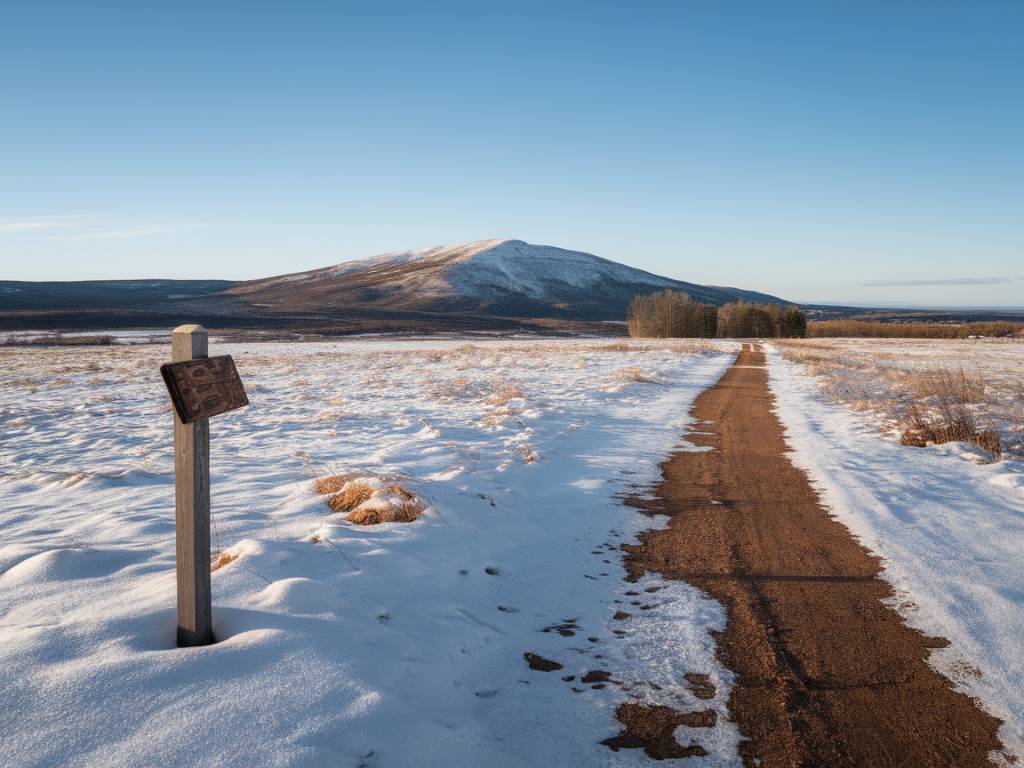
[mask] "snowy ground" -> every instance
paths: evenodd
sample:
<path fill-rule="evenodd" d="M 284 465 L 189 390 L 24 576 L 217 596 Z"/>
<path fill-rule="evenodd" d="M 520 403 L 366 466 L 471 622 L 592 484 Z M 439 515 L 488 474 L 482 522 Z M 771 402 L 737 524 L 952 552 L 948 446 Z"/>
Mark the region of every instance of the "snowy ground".
<path fill-rule="evenodd" d="M 970 446 L 954 443 L 926 448 L 906 448 L 879 432 L 877 415 L 872 409 L 850 409 L 843 392 L 828 371 L 821 378 L 783 357 L 777 347 L 770 349 L 770 378 L 795 464 L 807 472 L 828 507 L 871 551 L 884 557 L 884 574 L 899 593 L 898 607 L 909 623 L 929 635 L 947 637 L 952 645 L 931 654 L 933 665 L 1005 722 L 999 733 L 1005 747 L 1024 758 L 1024 573 L 1020 563 L 1024 545 L 1024 463 L 1013 458 L 978 464 L 979 452 Z M 1024 344 L 1014 343 L 969 346 L 966 342 L 932 341 L 882 345 L 886 355 L 871 365 L 965 364 L 986 366 L 1002 391 L 1012 392 L 1024 382 Z M 845 340 L 841 344 L 844 359 L 874 359 L 879 345 L 868 340 Z M 863 380 L 843 378 L 860 392 L 878 391 L 885 376 L 865 374 Z M 1009 424 L 1020 427 L 1024 413 L 1007 410 Z"/>
<path fill-rule="evenodd" d="M 680 742 L 698 741 L 711 754 L 686 765 L 737 765 L 737 733 L 724 714 L 731 676 L 716 663 L 707 630 L 724 624 L 722 608 L 681 583 L 625 583 L 616 547 L 649 522 L 621 504 L 620 495 L 649 485 L 686 426 L 690 404 L 730 363 L 737 345 L 728 342 L 480 341 L 374 339 L 320 344 L 215 344 L 213 352 L 234 354 L 253 405 L 212 422 L 214 542 L 238 559 L 214 572 L 216 646 L 186 650 L 174 649 L 173 502 L 169 407 L 157 371 L 167 345 L 0 350 L 0 765 L 9 766 L 408 766 L 636 765 L 648 762 L 638 750 L 611 753 L 598 742 L 619 732 L 613 706 L 632 697 L 685 710 L 715 708 L 719 727 L 677 731 Z M 796 463 L 807 471 L 836 515 L 884 560 L 909 622 L 953 642 L 931 660 L 1005 722 L 1001 735 L 1008 747 L 1024 754 L 1024 575 L 1024 466 L 1014 459 L 980 466 L 963 446 L 906 449 L 878 430 L 880 418 L 837 395 L 836 379 L 786 360 L 772 347 L 769 372 Z M 414 523 L 357 528 L 332 515 L 312 489 L 314 477 L 350 471 L 393 477 L 430 502 L 426 514 Z M 1001 368 L 989 377 L 1012 395 L 1024 346 L 992 346 Z M 891 360 L 964 359 L 949 342 L 911 342 L 907 356 L 893 348 Z M 682 681 L 685 672 L 710 673 L 718 692 L 710 703 L 697 701 Z M 578 679 L 588 670 L 607 670 L 623 684 L 594 689 Z M 532 651 L 565 666 L 551 674 L 528 669 L 522 654 Z M 848 359 L 874 354 L 871 340 L 843 342 Z M 878 376 L 845 380 L 869 392 Z"/>
<path fill-rule="evenodd" d="M 630 697 L 685 709 L 715 708 L 720 716 L 716 729 L 679 730 L 683 744 L 694 738 L 711 753 L 690 765 L 735 765 L 737 733 L 724 716 L 730 676 L 716 664 L 707 629 L 723 625 L 721 607 L 680 583 L 625 584 L 616 547 L 649 522 L 623 506 L 618 495 L 655 480 L 658 461 L 677 445 L 692 400 L 730 365 L 736 345 L 728 343 L 480 342 L 374 340 L 317 344 L 214 345 L 213 353 L 233 353 L 253 405 L 212 422 L 214 542 L 239 558 L 213 573 L 216 645 L 187 651 L 174 648 L 173 483 L 169 408 L 157 370 L 167 346 L 0 350 L 0 723 L 0 764 L 12 766 L 301 766 L 425 766 L 632 765 L 647 761 L 638 750 L 611 752 L 598 742 L 618 732 L 613 705 Z M 312 489 L 314 476 L 351 470 L 393 476 L 430 503 L 427 513 L 415 523 L 356 528 L 331 515 Z M 713 702 L 698 702 L 682 681 L 685 672 L 709 673 L 719 689 Z M 622 684 L 595 689 L 578 681 L 587 670 L 609 670 Z M 565 666 L 552 674 L 528 669 L 522 654 L 534 652 Z M 571 636 L 543 629 L 570 623 Z M 617 609 L 635 614 L 625 622 L 611 619 Z"/>

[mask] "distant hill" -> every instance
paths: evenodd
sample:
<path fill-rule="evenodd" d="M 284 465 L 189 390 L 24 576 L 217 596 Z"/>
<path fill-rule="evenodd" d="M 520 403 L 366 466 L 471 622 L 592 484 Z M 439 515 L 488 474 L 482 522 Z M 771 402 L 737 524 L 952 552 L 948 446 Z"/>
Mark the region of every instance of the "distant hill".
<path fill-rule="evenodd" d="M 286 328 L 317 332 L 451 330 L 521 328 L 539 330 L 556 328 L 581 329 L 583 324 L 622 320 L 633 295 L 670 288 L 687 292 L 695 301 L 722 304 L 739 299 L 760 302 L 786 303 L 781 298 L 736 288 L 700 285 L 667 278 L 586 253 L 514 240 L 487 240 L 388 254 L 298 273 L 244 282 L 197 280 L 152 280 L 45 282 L 0 281 L 0 328 L 107 328 L 164 326 L 187 320 L 222 328 Z"/>
<path fill-rule="evenodd" d="M 214 280 L 155 280 L 65 281 L 31 282 L 15 281 L 0 281 L 0 311 L 23 310 L 55 310 L 66 309 L 138 307 L 211 295 L 236 284 L 232 281 Z"/>
<path fill-rule="evenodd" d="M 305 309 L 311 307 L 363 306 L 374 309 L 438 313 L 453 312 L 515 317 L 560 317 L 591 320 L 622 320 L 633 295 L 669 288 L 685 291 L 695 300 L 719 305 L 738 299 L 782 303 L 780 298 L 734 288 L 704 286 L 670 279 L 586 253 L 514 240 L 488 240 L 392 253 L 315 270 L 237 284 L 226 292 L 257 306 L 278 310 Z"/>

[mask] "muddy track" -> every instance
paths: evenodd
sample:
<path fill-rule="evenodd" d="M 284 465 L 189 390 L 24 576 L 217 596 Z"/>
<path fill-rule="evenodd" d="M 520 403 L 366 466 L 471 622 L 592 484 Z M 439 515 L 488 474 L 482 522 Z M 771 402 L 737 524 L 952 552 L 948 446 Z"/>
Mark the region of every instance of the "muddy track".
<path fill-rule="evenodd" d="M 727 607 L 728 624 L 716 638 L 718 659 L 738 677 L 727 705 L 745 740 L 740 747 L 745 765 L 788 766 L 983 766 L 1000 746 L 996 733 L 1000 721 L 986 714 L 925 663 L 930 649 L 947 643 L 907 627 L 896 612 L 880 601 L 893 597 L 892 587 L 879 578 L 880 564 L 821 505 L 806 476 L 788 461 L 781 425 L 774 413 L 763 351 L 746 347 L 719 383 L 699 396 L 691 412 L 698 421 L 687 439 L 712 451 L 679 453 L 665 463 L 654 509 L 671 516 L 669 528 L 645 532 L 625 558 L 631 579 L 650 571 L 697 586 Z"/>

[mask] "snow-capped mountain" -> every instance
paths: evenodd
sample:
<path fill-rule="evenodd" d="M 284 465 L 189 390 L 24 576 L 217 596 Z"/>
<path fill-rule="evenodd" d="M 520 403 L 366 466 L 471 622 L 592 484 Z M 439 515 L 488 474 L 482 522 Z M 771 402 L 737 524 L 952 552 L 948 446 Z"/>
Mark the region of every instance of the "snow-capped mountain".
<path fill-rule="evenodd" d="M 694 300 L 720 304 L 741 298 L 758 301 L 782 301 L 772 296 L 730 288 L 702 286 L 666 278 L 586 253 L 514 240 L 485 240 L 388 254 L 300 273 L 242 283 L 228 289 L 237 299 L 264 307 L 295 310 L 362 306 L 378 309 L 430 312 L 467 312 L 526 317 L 554 316 L 587 319 L 622 319 L 630 299 L 636 294 L 671 288 L 688 292 Z"/>
<path fill-rule="evenodd" d="M 485 240 L 388 254 L 299 273 L 244 282 L 200 280 L 144 280 L 52 282 L 0 282 L 0 328 L 112 329 L 134 327 L 170 327 L 185 322 L 199 322 L 212 328 L 294 329 L 308 333 L 468 331 L 473 330 L 602 330 L 604 321 L 623 321 L 632 296 L 670 288 L 687 292 L 695 301 L 722 304 L 739 299 L 782 302 L 775 297 L 733 288 L 703 286 L 667 278 L 586 253 L 514 240 Z"/>

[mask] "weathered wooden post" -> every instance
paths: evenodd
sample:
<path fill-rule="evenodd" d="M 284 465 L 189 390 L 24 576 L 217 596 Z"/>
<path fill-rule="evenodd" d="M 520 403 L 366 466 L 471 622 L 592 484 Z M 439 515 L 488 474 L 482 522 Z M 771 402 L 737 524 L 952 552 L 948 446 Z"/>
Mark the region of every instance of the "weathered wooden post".
<path fill-rule="evenodd" d="M 176 493 L 175 501 L 176 521 L 177 604 L 178 614 L 177 643 L 180 647 L 213 643 L 212 600 L 210 578 L 210 497 L 209 474 L 209 418 L 200 418 L 187 425 L 176 412 L 174 419 L 174 442 Z M 171 362 L 181 362 L 208 357 L 208 333 L 201 325 L 182 325 L 173 330 Z"/>
<path fill-rule="evenodd" d="M 172 362 L 160 367 L 174 407 L 174 427 L 177 599 L 178 620 L 177 643 L 179 647 L 204 645 L 214 642 L 210 566 L 210 530 L 209 417 L 246 405 L 248 401 L 231 357 L 208 358 L 208 333 L 200 325 L 181 325 L 172 332 Z"/>

